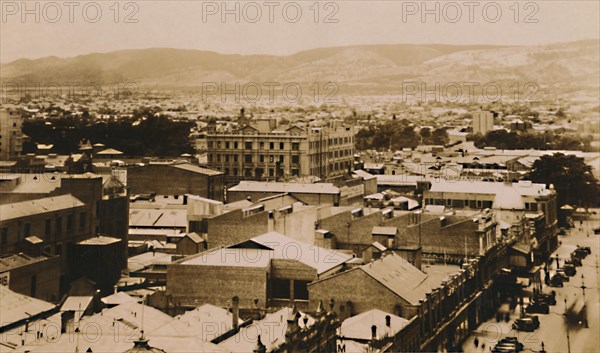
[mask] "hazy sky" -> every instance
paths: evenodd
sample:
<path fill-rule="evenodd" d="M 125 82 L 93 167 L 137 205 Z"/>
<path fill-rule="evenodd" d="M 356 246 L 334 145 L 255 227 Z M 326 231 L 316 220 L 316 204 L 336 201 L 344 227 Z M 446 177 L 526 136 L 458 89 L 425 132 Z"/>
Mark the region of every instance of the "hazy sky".
<path fill-rule="evenodd" d="M 0 61 L 4 63 L 20 58 L 36 58 L 50 56 L 68 57 L 83 54 L 135 48 L 164 47 L 209 50 L 225 53 L 254 54 L 289 54 L 310 48 L 359 44 L 403 43 L 486 44 L 504 44 L 523 45 L 552 43 L 600 37 L 600 0 L 582 1 L 455 1 L 330 1 L 214 1 L 84 1 L 60 0 L 56 2 L 26 1 L 26 8 L 21 7 L 22 1 L 1 1 L 0 44 Z"/>

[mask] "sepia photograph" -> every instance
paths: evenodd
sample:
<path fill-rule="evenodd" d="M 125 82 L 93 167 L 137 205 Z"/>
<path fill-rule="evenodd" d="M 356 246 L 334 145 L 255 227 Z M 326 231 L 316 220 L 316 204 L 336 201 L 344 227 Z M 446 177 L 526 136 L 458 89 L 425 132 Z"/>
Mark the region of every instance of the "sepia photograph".
<path fill-rule="evenodd" d="M 600 0 L 67 0 L 0 0 L 0 353 L 411 353 L 422 352 L 509 353 L 599 353 L 600 347 Z"/>

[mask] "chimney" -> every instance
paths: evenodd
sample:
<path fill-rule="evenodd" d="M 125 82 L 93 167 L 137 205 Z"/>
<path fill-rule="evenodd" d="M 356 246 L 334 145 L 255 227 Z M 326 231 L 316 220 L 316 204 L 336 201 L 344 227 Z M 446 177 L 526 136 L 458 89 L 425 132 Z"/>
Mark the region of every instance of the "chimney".
<path fill-rule="evenodd" d="M 371 328 L 371 334 L 372 340 L 376 340 L 377 338 L 377 327 L 376 325 L 372 325 Z"/>
<path fill-rule="evenodd" d="M 117 294 L 118 290 L 118 286 L 116 285 L 114 285 L 114 294 Z"/>
<path fill-rule="evenodd" d="M 232 299 L 233 308 L 232 313 L 232 327 L 235 331 L 238 327 L 239 313 L 239 297 L 235 295 Z"/>
<path fill-rule="evenodd" d="M 386 315 L 385 319 L 386 325 L 386 327 L 391 328 L 391 317 L 390 315 Z"/>

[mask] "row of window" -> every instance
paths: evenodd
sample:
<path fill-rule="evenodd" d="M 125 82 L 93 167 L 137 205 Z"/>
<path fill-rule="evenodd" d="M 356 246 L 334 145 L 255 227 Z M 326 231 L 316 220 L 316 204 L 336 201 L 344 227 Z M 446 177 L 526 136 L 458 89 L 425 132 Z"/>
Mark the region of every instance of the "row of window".
<path fill-rule="evenodd" d="M 238 141 L 208 141 L 208 148 L 211 149 L 215 148 L 218 149 L 224 148 L 227 149 L 239 149 L 240 145 Z M 259 149 L 265 149 L 274 150 L 278 148 L 279 150 L 283 150 L 287 147 L 285 142 L 269 142 L 261 141 L 258 143 Z M 244 149 L 248 150 L 254 148 L 254 142 L 250 141 L 244 141 Z M 291 149 L 296 151 L 300 150 L 300 142 L 291 142 Z"/>
<path fill-rule="evenodd" d="M 353 136 L 348 136 L 344 137 L 334 138 L 329 138 L 327 141 L 327 146 L 333 146 L 345 144 L 353 144 L 354 140 Z M 321 141 L 314 141 L 310 142 L 310 148 L 313 149 L 317 149 L 321 147 L 327 147 L 325 146 L 321 146 Z"/>
<path fill-rule="evenodd" d="M 267 176 L 270 177 L 275 177 L 275 168 L 270 168 L 267 169 L 263 168 L 247 168 L 243 169 L 243 176 L 240 172 L 240 168 L 224 168 L 223 171 L 226 176 L 235 176 L 254 177 L 259 178 Z M 291 168 L 291 176 L 300 176 L 300 169 L 296 168 Z"/>
<path fill-rule="evenodd" d="M 52 234 L 53 230 L 58 237 L 63 231 L 63 216 L 58 216 L 53 219 L 46 219 L 44 223 L 44 236 L 49 238 Z M 23 223 L 22 234 L 24 238 L 34 235 L 31 230 L 32 226 L 30 222 Z M 0 244 L 4 245 L 8 243 L 8 227 L 3 227 L 0 232 Z M 74 231 L 74 215 L 67 215 L 66 224 L 66 231 Z M 84 230 L 86 226 L 86 217 L 85 212 L 81 212 L 79 216 L 79 230 Z"/>
<path fill-rule="evenodd" d="M 219 154 L 214 155 L 209 153 L 208 158 L 208 162 L 232 162 L 236 163 L 240 160 L 237 154 L 233 154 L 231 155 L 227 154 L 223 155 Z M 285 156 L 283 155 L 275 156 L 277 155 L 262 155 L 262 154 L 258 156 L 258 162 L 263 163 L 273 163 L 277 162 L 284 163 L 285 161 Z M 254 158 L 252 154 L 244 154 L 244 163 L 254 163 Z M 289 161 L 293 164 L 300 164 L 300 155 L 292 155 Z"/>
<path fill-rule="evenodd" d="M 329 154 L 329 158 L 347 157 L 352 155 L 352 150 L 350 149 L 343 149 L 345 150 L 340 150 L 330 151 Z"/>

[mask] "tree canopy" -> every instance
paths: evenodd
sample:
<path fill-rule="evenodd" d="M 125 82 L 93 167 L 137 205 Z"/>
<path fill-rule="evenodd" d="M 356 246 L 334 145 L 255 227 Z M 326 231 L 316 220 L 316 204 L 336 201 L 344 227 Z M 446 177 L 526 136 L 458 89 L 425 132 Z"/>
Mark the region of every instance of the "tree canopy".
<path fill-rule="evenodd" d="M 591 166 L 587 165 L 583 159 L 572 155 L 565 155 L 557 152 L 556 154 L 543 156 L 533 163 L 533 170 L 530 174 L 531 181 L 548 184 L 553 184 L 557 193 L 558 203 L 558 207 L 568 204 L 576 206 L 588 207 L 593 206 L 598 204 L 598 195 L 599 191 L 598 181 L 593 175 Z"/>

